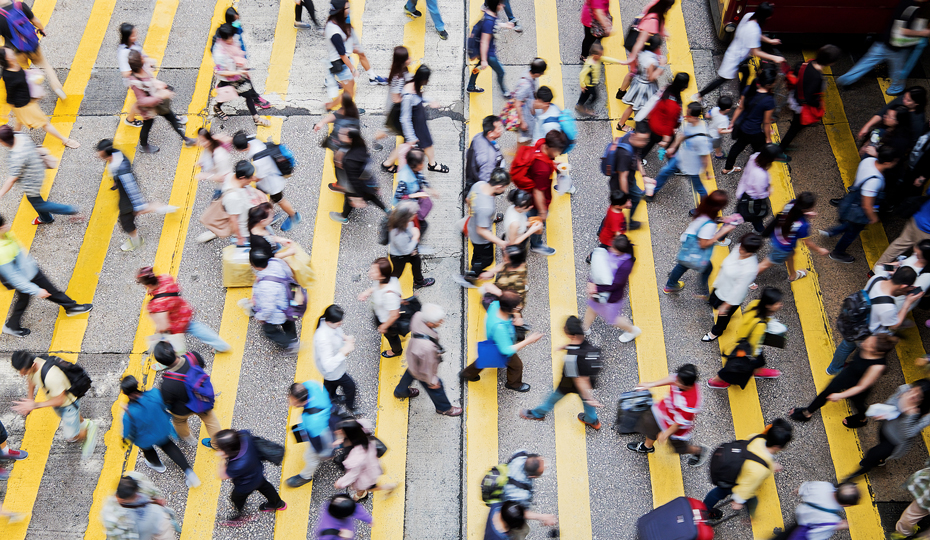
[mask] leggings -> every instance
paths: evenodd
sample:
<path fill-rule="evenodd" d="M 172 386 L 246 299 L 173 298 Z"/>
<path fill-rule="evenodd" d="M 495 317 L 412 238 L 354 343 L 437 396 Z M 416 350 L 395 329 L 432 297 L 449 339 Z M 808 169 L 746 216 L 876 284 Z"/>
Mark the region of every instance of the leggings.
<path fill-rule="evenodd" d="M 424 279 L 422 272 L 422 262 L 419 254 L 411 254 L 407 255 L 390 255 L 390 260 L 393 267 L 392 273 L 392 277 L 400 278 L 405 270 L 408 263 L 410 264 L 413 274 L 414 284 L 418 285 L 422 283 Z"/>
<path fill-rule="evenodd" d="M 243 97 L 251 115 L 255 117 L 258 113 L 256 107 L 256 103 L 260 97 L 252 86 L 249 90 L 243 92 L 239 92 L 239 96 Z M 218 85 L 219 87 L 226 86 L 233 86 L 232 82 L 222 81 Z M 219 108 L 223 103 L 216 103 L 214 108 Z"/>
<path fill-rule="evenodd" d="M 710 92 L 733 79 L 726 79 L 718 76 L 711 82 L 702 89 L 699 93 L 702 97 L 707 96 Z"/>
<path fill-rule="evenodd" d="M 577 105 L 584 106 L 586 102 L 590 99 L 592 102 L 596 102 L 597 98 L 597 86 L 586 86 L 582 91 L 580 95 L 578 100 Z"/>
<path fill-rule="evenodd" d="M 854 387 L 860 380 L 845 369 L 835 376 L 824 390 L 814 398 L 807 408 L 808 412 L 813 413 L 825 405 L 830 394 L 841 392 Z M 867 401 L 872 388 L 868 388 L 855 396 L 848 398 L 853 407 L 854 413 L 849 419 L 855 421 L 865 420 L 865 412 L 868 408 Z"/>
<path fill-rule="evenodd" d="M 764 132 L 753 134 L 747 134 L 742 131 L 730 150 L 725 164 L 723 168 L 728 170 L 733 169 L 736 159 L 748 145 L 752 147 L 753 152 L 760 152 L 766 144 L 766 138 Z"/>
<path fill-rule="evenodd" d="M 307 10 L 311 20 L 315 26 L 320 26 L 316 18 L 314 4 L 313 6 L 312 0 L 302 0 L 295 5 L 295 22 L 301 22 L 302 11 L 304 7 Z"/>
<path fill-rule="evenodd" d="M 581 53 L 581 57 L 586 58 L 589 54 L 590 49 L 591 45 L 597 42 L 599 43 L 601 39 L 594 36 L 591 32 L 591 28 L 587 26 L 584 26 L 584 37 L 582 42 Z"/>
<path fill-rule="evenodd" d="M 282 501 L 278 493 L 272 484 L 268 480 L 263 478 L 261 484 L 256 488 L 246 492 L 233 489 L 230 496 L 232 502 L 238 514 L 241 514 L 249 495 L 256 490 L 260 492 L 267 500 L 270 506 L 277 507 L 281 505 Z"/>
<path fill-rule="evenodd" d="M 191 467 L 183 453 L 170 438 L 166 443 L 155 445 L 159 448 L 184 471 L 190 470 Z M 142 449 L 142 452 L 148 462 L 157 467 L 162 464 L 154 446 L 146 449 Z"/>
<path fill-rule="evenodd" d="M 785 135 L 782 138 L 779 145 L 783 153 L 786 150 L 795 137 L 805 127 L 801 122 L 800 114 L 795 113 L 793 117 L 789 128 Z"/>

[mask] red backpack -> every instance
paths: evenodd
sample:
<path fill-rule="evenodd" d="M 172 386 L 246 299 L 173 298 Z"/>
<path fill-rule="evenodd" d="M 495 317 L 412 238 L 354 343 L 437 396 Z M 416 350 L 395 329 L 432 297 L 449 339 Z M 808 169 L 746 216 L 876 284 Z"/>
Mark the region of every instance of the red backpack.
<path fill-rule="evenodd" d="M 519 189 L 525 191 L 531 191 L 535 188 L 535 183 L 528 175 L 531 167 L 537 159 L 541 159 L 547 162 L 553 172 L 555 167 L 551 159 L 540 149 L 545 139 L 541 139 L 535 146 L 523 146 L 519 147 L 511 165 L 510 173 L 513 184 Z"/>

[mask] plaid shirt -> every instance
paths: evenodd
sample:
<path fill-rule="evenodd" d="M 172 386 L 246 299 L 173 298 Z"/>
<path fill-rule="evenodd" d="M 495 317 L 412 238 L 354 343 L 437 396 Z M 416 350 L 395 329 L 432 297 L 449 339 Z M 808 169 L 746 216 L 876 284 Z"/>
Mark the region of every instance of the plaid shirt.
<path fill-rule="evenodd" d="M 930 468 L 926 468 L 916 472 L 907 480 L 906 484 L 907 488 L 914 497 L 918 505 L 925 510 L 930 509 Z"/>

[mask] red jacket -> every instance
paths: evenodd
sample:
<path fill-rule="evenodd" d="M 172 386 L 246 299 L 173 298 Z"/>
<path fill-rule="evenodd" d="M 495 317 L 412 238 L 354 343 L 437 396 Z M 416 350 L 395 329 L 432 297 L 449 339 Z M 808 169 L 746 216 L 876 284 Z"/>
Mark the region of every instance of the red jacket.
<path fill-rule="evenodd" d="M 648 116 L 649 125 L 653 133 L 659 136 L 673 136 L 676 130 L 681 125 L 681 115 L 682 107 L 680 103 L 671 98 L 665 98 L 658 101 Z"/>

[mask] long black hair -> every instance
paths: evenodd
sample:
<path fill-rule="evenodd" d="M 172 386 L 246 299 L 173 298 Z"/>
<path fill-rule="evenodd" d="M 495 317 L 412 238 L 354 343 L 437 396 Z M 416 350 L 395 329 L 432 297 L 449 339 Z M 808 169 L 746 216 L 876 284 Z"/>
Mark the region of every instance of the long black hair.
<path fill-rule="evenodd" d="M 225 23 L 232 25 L 235 21 L 239 19 L 239 15 L 234 7 L 229 7 L 225 13 Z"/>
<path fill-rule="evenodd" d="M 332 22 L 338 26 L 347 37 L 352 36 L 352 27 L 346 19 L 345 9 L 340 9 L 333 12 L 327 19 Z"/>
<path fill-rule="evenodd" d="M 339 423 L 338 428 L 342 430 L 345 436 L 345 439 L 353 446 L 361 446 L 367 450 L 370 440 L 369 435 L 365 432 L 360 423 L 353 419 L 349 419 Z"/>
<path fill-rule="evenodd" d="M 678 72 L 674 77 L 672 82 L 665 89 L 662 94 L 660 99 L 674 98 L 677 102 L 682 103 L 681 92 L 685 90 L 690 82 L 690 74 L 683 72 Z"/>
<path fill-rule="evenodd" d="M 416 71 L 413 78 L 413 82 L 416 94 L 422 96 L 422 89 L 428 82 L 431 75 L 431 71 L 429 67 L 425 65 L 420 65 Z"/>
<path fill-rule="evenodd" d="M 344 317 L 344 311 L 340 306 L 333 304 L 326 308 L 318 321 L 317 328 L 321 326 L 323 322 L 336 323 L 341 322 Z"/>
<path fill-rule="evenodd" d="M 814 207 L 816 203 L 816 195 L 811 192 L 801 192 L 793 202 L 788 210 L 781 212 L 775 221 L 777 226 L 780 230 L 783 238 L 787 239 L 791 233 L 791 229 L 794 223 L 802 219 L 803 215 Z"/>
<path fill-rule="evenodd" d="M 396 78 L 400 78 L 406 82 L 406 74 L 409 73 L 406 63 L 409 58 L 409 52 L 407 48 L 403 46 L 396 46 L 393 51 L 393 56 L 392 63 L 388 77 L 388 81 L 391 82 Z"/>
<path fill-rule="evenodd" d="M 133 32 L 135 28 L 133 24 L 127 23 L 122 23 L 119 28 L 120 44 L 124 46 L 129 47 L 133 44 L 130 40 Z"/>
<path fill-rule="evenodd" d="M 765 287 L 763 290 L 758 302 L 753 308 L 758 318 L 765 318 L 769 317 L 774 313 L 771 308 L 783 300 L 783 294 L 779 289 L 772 287 Z"/>
<path fill-rule="evenodd" d="M 646 11 L 645 15 L 656 14 L 659 25 L 657 26 L 661 29 L 664 27 L 666 14 L 674 4 L 675 0 L 659 0 Z"/>
<path fill-rule="evenodd" d="M 754 13 L 748 18 L 751 20 L 755 20 L 760 26 L 764 25 L 767 20 L 772 16 L 774 11 L 774 7 L 771 3 L 767 2 L 762 2 L 758 7 Z"/>

